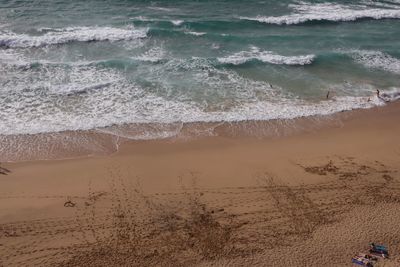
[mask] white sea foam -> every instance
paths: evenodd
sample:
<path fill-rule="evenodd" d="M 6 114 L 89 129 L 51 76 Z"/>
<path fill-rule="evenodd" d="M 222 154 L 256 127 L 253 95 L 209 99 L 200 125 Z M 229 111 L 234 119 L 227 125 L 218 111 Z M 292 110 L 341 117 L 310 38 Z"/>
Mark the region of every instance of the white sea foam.
<path fill-rule="evenodd" d="M 368 68 L 374 68 L 381 69 L 398 74 L 400 74 L 400 59 L 391 56 L 387 54 L 380 51 L 361 50 L 357 50 L 350 53 L 354 60 Z"/>
<path fill-rule="evenodd" d="M 189 31 L 185 31 L 184 33 L 189 35 L 200 36 L 206 35 L 206 32 L 201 32 Z"/>
<path fill-rule="evenodd" d="M 191 59 L 170 59 L 164 64 L 158 64 L 143 78 L 151 83 L 156 83 L 160 91 L 167 90 L 170 83 L 179 78 L 185 81 L 187 74 L 192 86 L 200 86 L 204 98 L 217 99 L 218 103 L 204 103 L 193 100 L 193 96 L 186 90 L 176 96 L 171 97 L 152 93 L 131 82 L 122 74 L 116 71 L 83 64 L 74 64 L 68 68 L 55 64 L 50 64 L 9 75 L 0 91 L 0 135 L 49 133 L 70 130 L 86 130 L 130 123 L 180 124 L 191 122 L 237 121 L 254 120 L 288 119 L 297 117 L 332 113 L 357 108 L 367 108 L 384 103 L 375 97 L 369 102 L 363 97 L 339 97 L 331 100 L 314 103 L 307 102 L 286 94 L 278 87 L 271 88 L 267 83 L 247 79 L 232 71 L 213 67 L 209 59 L 199 58 Z M 128 138 L 139 139 L 165 138 L 176 134 L 180 127 L 167 128 L 157 131 L 131 132 Z M 163 55 L 162 48 L 154 48 L 144 53 L 151 57 Z M 399 96 L 395 88 L 392 92 L 382 92 L 382 96 L 395 99 Z M 120 135 L 119 131 L 104 130 L 111 134 Z"/>
<path fill-rule="evenodd" d="M 132 59 L 142 61 L 148 62 L 155 63 L 162 61 L 164 59 L 165 59 L 167 53 L 166 52 L 162 47 L 155 47 L 153 48 L 152 48 L 142 54 L 138 56 L 132 57 Z"/>
<path fill-rule="evenodd" d="M 264 62 L 273 64 L 296 65 L 307 65 L 312 63 L 315 57 L 314 55 L 287 56 L 278 55 L 270 51 L 262 51 L 257 47 L 251 47 L 250 51 L 242 51 L 234 54 L 227 57 L 218 58 L 218 61 L 222 63 L 227 64 L 239 65 L 247 62 L 253 60 L 258 60 Z"/>
<path fill-rule="evenodd" d="M 377 7 L 392 8 L 399 8 L 400 6 L 400 1 L 396 0 L 387 0 L 380 2 L 381 1 L 371 0 L 362 0 L 361 3 L 361 4 L 373 7 Z"/>
<path fill-rule="evenodd" d="M 183 24 L 184 22 L 184 20 L 171 20 L 171 23 L 176 26 L 179 26 Z"/>
<path fill-rule="evenodd" d="M 157 11 L 170 12 L 175 11 L 178 9 L 174 8 L 161 7 L 155 6 L 151 6 L 147 8 L 149 9 Z"/>
<path fill-rule="evenodd" d="M 144 77 L 151 82 L 163 81 L 158 90 L 164 90 L 170 81 L 179 77 L 184 78 L 181 73 L 193 73 L 191 85 L 198 85 L 205 88 L 200 92 L 205 96 L 220 99 L 218 104 L 195 102 L 190 94 L 171 97 L 156 94 L 148 91 L 133 83 L 120 73 L 109 69 L 103 69 L 93 66 L 76 65 L 66 68 L 51 65 L 41 68 L 29 69 L 25 72 L 14 74 L 22 76 L 12 77 L 6 81 L 0 91 L 0 135 L 31 134 L 72 130 L 86 130 L 130 123 L 160 123 L 164 124 L 175 123 L 258 120 L 284 119 L 323 114 L 328 114 L 356 108 L 367 108 L 384 104 L 374 96 L 369 103 L 365 97 L 339 97 L 326 101 L 311 103 L 282 93 L 279 88 L 270 88 L 267 83 L 246 79 L 233 71 L 212 67 L 207 59 L 195 58 L 189 60 L 180 59 L 170 60 L 161 66 L 156 65 L 151 74 L 154 80 Z M 170 130 L 158 132 L 152 137 L 157 138 L 169 134 Z M 138 138 L 153 138 L 146 133 L 137 133 Z M 391 94 L 394 98 L 399 96 L 395 88 Z M 172 75 L 168 81 L 166 74 Z"/>
<path fill-rule="evenodd" d="M 288 15 L 276 16 L 239 17 L 243 20 L 250 20 L 270 24 L 284 25 L 299 24 L 311 21 L 353 21 L 364 18 L 373 19 L 400 19 L 400 9 L 378 8 L 372 8 L 365 5 L 345 5 L 329 3 L 310 4 L 310 3 L 301 2 L 298 4 L 293 4 L 289 6 L 294 10 L 294 13 Z"/>
<path fill-rule="evenodd" d="M 6 32 L 0 33 L 0 46 L 14 48 L 19 48 L 38 47 L 50 45 L 61 44 L 76 41 L 80 42 L 99 41 L 114 41 L 131 40 L 145 38 L 147 35 L 147 29 L 122 28 L 104 27 L 70 27 L 63 29 L 56 29 L 47 32 L 43 35 L 37 36 L 33 36 L 25 34 L 18 34 L 11 32 Z"/>
<path fill-rule="evenodd" d="M 186 102 L 168 101 L 160 97 L 149 95 L 139 98 L 134 97 L 130 94 L 124 95 L 133 98 L 129 101 L 123 101 L 121 92 L 112 94 L 107 90 L 84 101 L 85 106 L 76 108 L 73 113 L 59 108 L 55 105 L 44 107 L 42 102 L 32 102 L 36 105 L 34 114 L 27 116 L 26 112 L 30 109 L 25 107 L 25 113 L 21 106 L 16 106 L 8 109 L 7 116 L 0 111 L 3 119 L 0 123 L 1 127 L 0 134 L 6 135 L 17 134 L 33 134 L 47 132 L 56 132 L 68 130 L 86 130 L 113 125 L 119 125 L 127 123 L 173 123 L 180 122 L 184 123 L 195 122 L 237 121 L 256 120 L 289 119 L 305 116 L 318 115 L 326 115 L 345 110 L 351 110 L 357 108 L 367 108 L 384 103 L 374 100 L 368 103 L 365 98 L 357 97 L 345 97 L 313 104 L 309 104 L 288 100 L 278 103 L 266 101 L 245 104 L 226 111 L 206 111 L 194 103 Z M 137 95 L 141 92 L 138 88 L 130 87 Z M 10 116 L 10 111 L 16 111 L 19 116 Z M 101 94 L 104 100 L 99 104 Z M 36 116 L 38 111 L 42 112 L 41 116 Z M 27 101 L 24 105 L 31 104 Z M 49 110 L 53 112 L 45 112 Z"/>
<path fill-rule="evenodd" d="M 6 65 L 23 66 L 25 66 L 30 63 L 29 62 L 25 60 L 23 56 L 15 51 L 11 49 L 5 49 L 7 50 L 1 49 L 0 50 L 0 70 L 2 66 L 3 67 L 6 67 Z"/>

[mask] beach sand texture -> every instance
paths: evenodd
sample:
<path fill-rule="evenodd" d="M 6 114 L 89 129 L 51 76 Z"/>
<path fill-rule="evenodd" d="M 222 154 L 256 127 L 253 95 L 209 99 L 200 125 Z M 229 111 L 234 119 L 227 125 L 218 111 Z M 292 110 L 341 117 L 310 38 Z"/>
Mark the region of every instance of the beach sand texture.
<path fill-rule="evenodd" d="M 226 137 L 207 137 L 190 140 L 160 140 L 124 143 L 118 152 L 112 155 L 75 159 L 6 163 L 0 164 L 0 266 L 351 266 L 351 258 L 354 254 L 367 251 L 369 242 L 384 243 L 389 247 L 391 259 L 379 261 L 377 266 L 400 266 L 400 146 L 398 140 L 400 133 L 400 103 L 394 103 L 386 107 L 351 112 L 343 118 L 341 126 L 325 127 L 315 131 L 276 138 Z"/>

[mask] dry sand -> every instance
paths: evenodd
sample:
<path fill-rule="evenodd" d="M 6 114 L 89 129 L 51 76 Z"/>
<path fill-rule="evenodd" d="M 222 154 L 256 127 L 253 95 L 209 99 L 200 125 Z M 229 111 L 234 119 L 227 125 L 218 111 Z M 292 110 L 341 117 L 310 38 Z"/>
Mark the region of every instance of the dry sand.
<path fill-rule="evenodd" d="M 353 254 L 366 251 L 369 242 L 383 243 L 389 246 L 391 259 L 378 261 L 378 266 L 400 266 L 400 102 L 386 107 L 335 115 L 335 121 L 341 122 L 312 131 L 300 132 L 277 138 L 268 137 L 262 138 L 225 135 L 222 128 L 220 137 L 206 137 L 189 140 L 164 140 L 126 143 L 113 155 L 77 159 L 8 163 L 0 164 L 0 266 L 255 266 L 350 266 Z M 301 126 L 307 128 L 307 121 Z"/>

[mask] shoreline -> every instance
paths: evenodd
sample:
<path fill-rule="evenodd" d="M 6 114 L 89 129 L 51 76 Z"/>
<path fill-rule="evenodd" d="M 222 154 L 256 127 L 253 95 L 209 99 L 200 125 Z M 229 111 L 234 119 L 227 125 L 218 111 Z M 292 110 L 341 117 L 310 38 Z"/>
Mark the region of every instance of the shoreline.
<path fill-rule="evenodd" d="M 231 122 L 202 122 L 159 124 L 155 123 L 115 125 L 99 129 L 34 134 L 14 135 L 0 135 L 0 144 L 3 149 L 0 158 L 0 162 L 25 162 L 45 160 L 63 160 L 79 158 L 87 158 L 99 156 L 106 156 L 118 153 L 120 147 L 131 142 L 147 142 L 160 140 L 170 142 L 191 141 L 199 138 L 218 137 L 234 138 L 238 137 L 263 139 L 264 138 L 278 138 L 286 136 L 312 132 L 331 127 L 339 127 L 354 117 L 372 114 L 376 111 L 381 112 L 400 104 L 396 101 L 385 104 L 387 105 L 364 109 L 347 110 L 327 115 L 315 115 L 290 119 L 254 120 Z"/>

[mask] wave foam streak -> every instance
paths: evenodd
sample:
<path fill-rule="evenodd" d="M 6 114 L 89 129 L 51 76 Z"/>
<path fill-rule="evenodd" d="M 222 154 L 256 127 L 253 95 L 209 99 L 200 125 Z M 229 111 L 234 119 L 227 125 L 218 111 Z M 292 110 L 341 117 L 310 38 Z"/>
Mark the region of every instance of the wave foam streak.
<path fill-rule="evenodd" d="M 392 8 L 372 8 L 365 5 L 349 5 L 351 6 L 329 3 L 309 4 L 311 3 L 300 2 L 299 4 L 290 5 L 295 12 L 289 15 L 275 16 L 240 17 L 240 19 L 245 20 L 257 21 L 262 23 L 282 25 L 288 25 L 301 24 L 306 22 L 319 21 L 343 22 L 350 21 L 354 21 L 365 18 L 368 19 L 400 19 L 400 9 Z"/>
<path fill-rule="evenodd" d="M 0 32 L 0 47 L 17 48 L 24 48 L 48 46 L 49 45 L 63 44 L 71 42 L 109 41 L 113 42 L 117 41 L 130 40 L 145 38 L 147 35 L 147 29 L 120 28 L 106 27 L 70 27 L 63 29 L 54 29 L 45 33 L 44 35 L 35 36 L 24 34 L 18 34 L 11 32 Z"/>
<path fill-rule="evenodd" d="M 315 57 L 314 55 L 289 56 L 284 56 L 275 54 L 270 51 L 262 51 L 256 47 L 251 47 L 251 51 L 242 51 L 229 56 L 228 57 L 218 58 L 218 61 L 222 63 L 227 64 L 240 65 L 252 60 L 258 60 L 262 62 L 274 64 L 293 65 L 307 65 L 312 63 Z"/>

